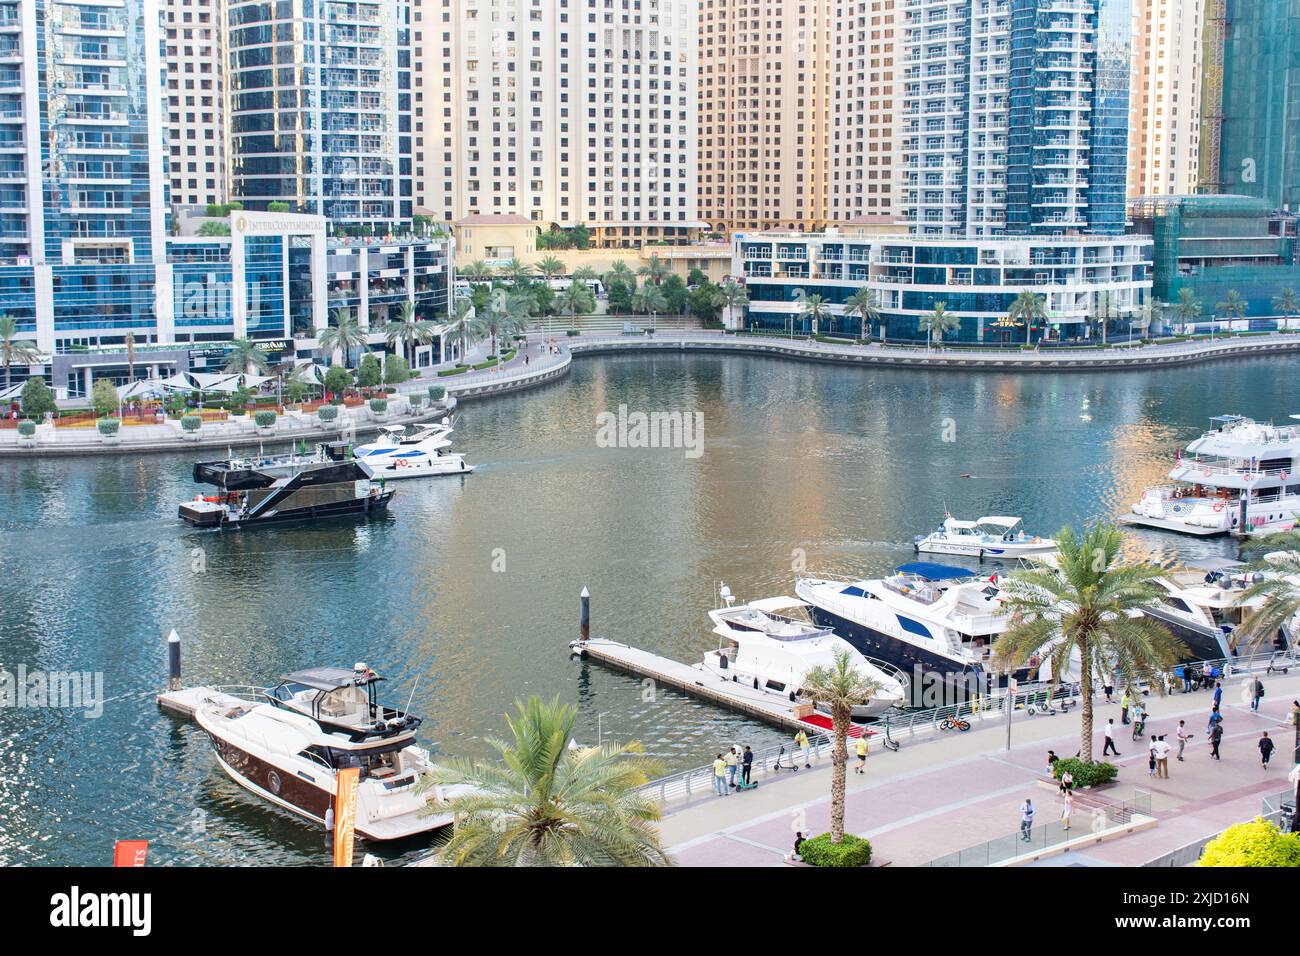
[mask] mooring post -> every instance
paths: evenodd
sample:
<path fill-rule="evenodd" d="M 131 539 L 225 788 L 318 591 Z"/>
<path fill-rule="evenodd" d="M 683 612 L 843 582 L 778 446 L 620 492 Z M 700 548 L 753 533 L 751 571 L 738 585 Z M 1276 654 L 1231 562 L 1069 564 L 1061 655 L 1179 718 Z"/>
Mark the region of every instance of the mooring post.
<path fill-rule="evenodd" d="M 588 589 L 584 586 L 580 593 L 580 640 L 585 643 L 589 640 L 590 622 L 590 595 Z"/>
<path fill-rule="evenodd" d="M 169 676 L 168 691 L 178 691 L 182 689 L 181 674 L 181 640 L 175 629 L 172 629 L 167 638 Z"/>

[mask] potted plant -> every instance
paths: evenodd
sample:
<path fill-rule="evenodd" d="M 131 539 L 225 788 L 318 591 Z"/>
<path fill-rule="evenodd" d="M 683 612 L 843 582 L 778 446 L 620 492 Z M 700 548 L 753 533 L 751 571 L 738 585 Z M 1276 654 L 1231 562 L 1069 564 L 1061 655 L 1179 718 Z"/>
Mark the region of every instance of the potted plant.
<path fill-rule="evenodd" d="M 182 417 L 180 421 L 182 432 L 182 437 L 191 440 L 198 440 L 202 423 L 202 419 L 200 415 L 194 414 L 187 414 Z"/>
<path fill-rule="evenodd" d="M 423 404 L 424 396 L 418 393 L 414 393 L 407 396 L 408 403 L 413 410 L 418 410 L 421 406 Z"/>
<path fill-rule="evenodd" d="M 18 442 L 20 446 L 27 447 L 33 447 L 36 443 L 36 423 L 29 419 L 24 419 L 19 421 L 17 426 Z"/>
<path fill-rule="evenodd" d="M 270 435 L 275 433 L 275 429 L 277 417 L 277 413 L 271 410 L 263 409 L 255 412 L 254 419 L 257 433 L 263 435 Z"/>
<path fill-rule="evenodd" d="M 327 424 L 335 421 L 338 417 L 339 406 L 332 404 L 325 404 L 317 408 L 317 415 L 319 420 L 323 423 Z"/>
<path fill-rule="evenodd" d="M 446 394 L 444 386 L 430 385 L 427 390 L 429 399 L 431 403 L 442 403 Z"/>
<path fill-rule="evenodd" d="M 120 439 L 119 433 L 120 423 L 119 419 L 108 417 L 102 417 L 97 422 L 97 427 L 101 440 L 104 444 L 113 445 L 117 444 Z"/>
<path fill-rule="evenodd" d="M 388 399 L 371 398 L 368 403 L 369 408 L 374 418 L 381 421 L 387 417 L 388 403 Z"/>

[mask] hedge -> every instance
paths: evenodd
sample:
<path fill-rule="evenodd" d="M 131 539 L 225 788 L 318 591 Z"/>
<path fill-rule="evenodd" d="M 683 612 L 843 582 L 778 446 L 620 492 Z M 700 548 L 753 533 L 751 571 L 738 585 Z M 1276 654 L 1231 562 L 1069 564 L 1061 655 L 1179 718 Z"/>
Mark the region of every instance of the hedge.
<path fill-rule="evenodd" d="M 383 413 L 387 411 L 388 405 L 388 399 L 370 399 L 368 404 L 371 411 L 375 413 Z"/>
<path fill-rule="evenodd" d="M 25 438 L 29 438 L 35 435 L 36 427 L 36 422 L 24 419 L 18 422 L 17 429 L 19 435 Z"/>
<path fill-rule="evenodd" d="M 469 366 L 462 366 L 451 369 L 441 370 L 437 373 L 439 377 L 445 377 L 464 373 L 470 371 Z"/>
<path fill-rule="evenodd" d="M 446 394 L 445 388 L 441 386 L 432 385 L 427 388 L 429 398 L 431 402 L 441 402 L 444 398 Z"/>
<path fill-rule="evenodd" d="M 581 331 L 577 329 L 569 329 L 566 333 L 567 336 L 574 337 L 581 335 Z"/>
<path fill-rule="evenodd" d="M 473 365 L 472 368 L 476 370 L 481 370 L 496 366 L 498 364 L 498 360 L 495 356 L 483 362 Z"/>
<path fill-rule="evenodd" d="M 199 431 L 202 421 L 200 415 L 186 414 L 181 419 L 181 426 L 184 431 L 190 432 Z"/>
<path fill-rule="evenodd" d="M 407 396 L 407 399 L 413 409 L 421 406 L 425 397 L 416 392 Z"/>
<path fill-rule="evenodd" d="M 1058 759 L 1053 765 L 1053 774 L 1059 780 L 1066 769 L 1071 773 L 1076 787 L 1097 786 L 1111 781 L 1118 775 L 1118 768 L 1113 764 L 1106 762 L 1087 763 L 1078 758 Z"/>
<path fill-rule="evenodd" d="M 116 435 L 119 432 L 120 422 L 117 418 L 104 417 L 97 421 L 97 427 L 100 434 L 108 436 Z"/>
<path fill-rule="evenodd" d="M 327 405 L 322 405 L 317 408 L 317 415 L 320 421 L 325 422 L 330 422 L 336 420 L 338 416 L 338 405 L 325 404 Z"/>
<path fill-rule="evenodd" d="M 866 866 L 870 861 L 872 854 L 872 848 L 869 841 L 851 834 L 845 833 L 840 844 L 831 843 L 831 833 L 826 833 L 804 841 L 800 848 L 800 855 L 805 863 L 813 866 L 826 867 L 855 867 Z"/>
<path fill-rule="evenodd" d="M 254 420 L 257 427 L 266 428 L 273 426 L 276 422 L 277 416 L 276 412 L 268 410 L 257 410 L 254 415 Z"/>
<path fill-rule="evenodd" d="M 1277 825 L 1258 817 L 1253 822 L 1241 823 L 1228 827 L 1222 834 L 1207 843 L 1197 867 L 1300 867 L 1300 834 L 1283 833 Z"/>

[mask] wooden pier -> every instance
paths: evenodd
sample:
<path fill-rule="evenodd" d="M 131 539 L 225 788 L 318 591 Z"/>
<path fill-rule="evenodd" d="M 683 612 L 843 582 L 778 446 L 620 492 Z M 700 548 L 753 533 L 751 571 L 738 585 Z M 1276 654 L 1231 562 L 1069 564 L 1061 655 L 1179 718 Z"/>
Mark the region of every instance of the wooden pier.
<path fill-rule="evenodd" d="M 810 734 L 827 732 L 830 724 L 829 717 L 817 713 L 812 720 L 796 715 L 797 704 L 786 695 L 771 693 L 706 671 L 702 665 L 689 665 L 611 640 L 597 638 L 572 644 L 573 653 L 621 671 L 645 678 L 716 705 L 793 732 L 802 730 Z M 854 724 L 850 731 L 850 738 L 861 734 L 861 726 Z"/>

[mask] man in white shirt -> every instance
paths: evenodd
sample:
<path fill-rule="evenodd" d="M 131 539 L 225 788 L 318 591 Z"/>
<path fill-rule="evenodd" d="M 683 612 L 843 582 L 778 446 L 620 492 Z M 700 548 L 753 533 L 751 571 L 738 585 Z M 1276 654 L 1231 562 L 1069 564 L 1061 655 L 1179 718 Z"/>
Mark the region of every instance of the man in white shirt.
<path fill-rule="evenodd" d="M 1160 735 L 1154 745 L 1154 749 L 1156 758 L 1156 776 L 1168 779 L 1168 759 L 1171 748 L 1170 744 L 1165 740 L 1165 735 Z"/>
<path fill-rule="evenodd" d="M 1112 753 L 1116 756 L 1121 756 L 1115 745 L 1114 736 L 1114 719 L 1110 718 L 1104 728 L 1105 743 L 1102 756 L 1105 756 Z"/>
<path fill-rule="evenodd" d="M 1187 732 L 1186 726 L 1184 720 L 1180 720 L 1177 729 L 1178 749 L 1177 758 L 1180 762 L 1184 761 L 1184 751 L 1186 743 L 1195 736 Z"/>

